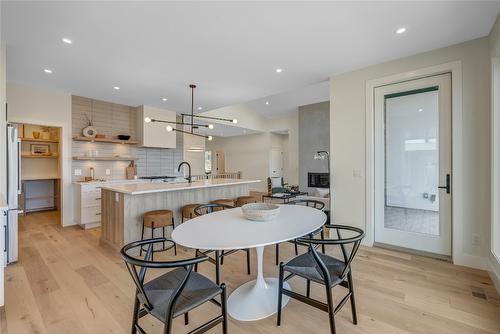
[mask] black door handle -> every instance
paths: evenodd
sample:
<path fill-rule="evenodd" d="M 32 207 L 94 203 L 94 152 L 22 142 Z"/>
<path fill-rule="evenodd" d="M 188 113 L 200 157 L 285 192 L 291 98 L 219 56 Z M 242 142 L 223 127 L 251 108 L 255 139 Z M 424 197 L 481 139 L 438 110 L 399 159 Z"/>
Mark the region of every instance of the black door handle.
<path fill-rule="evenodd" d="M 446 193 L 449 194 L 451 193 L 451 176 L 450 174 L 446 174 L 446 185 L 444 186 L 438 186 L 439 189 L 446 189 Z"/>

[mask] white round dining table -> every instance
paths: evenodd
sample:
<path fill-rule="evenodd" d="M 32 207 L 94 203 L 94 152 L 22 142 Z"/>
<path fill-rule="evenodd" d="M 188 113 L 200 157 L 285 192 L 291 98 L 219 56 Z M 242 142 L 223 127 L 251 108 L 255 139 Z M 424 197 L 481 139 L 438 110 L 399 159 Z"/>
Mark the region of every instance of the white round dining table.
<path fill-rule="evenodd" d="M 324 224 L 327 218 L 323 211 L 309 207 L 298 205 L 280 205 L 280 215 L 272 221 L 255 221 L 247 220 L 243 215 L 241 208 L 227 209 L 196 217 L 175 228 L 172 234 L 172 239 L 178 244 L 190 248 L 210 250 L 226 250 L 255 248 L 257 256 L 257 278 L 242 285 L 232 292 L 228 299 L 228 314 L 236 320 L 245 321 L 253 321 L 265 318 L 277 312 L 278 286 L 278 278 L 270 277 L 263 278 L 263 254 L 265 246 L 271 245 L 291 240 L 308 234 L 316 230 Z M 285 306 L 289 300 L 288 296 L 283 296 L 282 305 Z M 285 281 L 284 288 L 291 289 Z"/>

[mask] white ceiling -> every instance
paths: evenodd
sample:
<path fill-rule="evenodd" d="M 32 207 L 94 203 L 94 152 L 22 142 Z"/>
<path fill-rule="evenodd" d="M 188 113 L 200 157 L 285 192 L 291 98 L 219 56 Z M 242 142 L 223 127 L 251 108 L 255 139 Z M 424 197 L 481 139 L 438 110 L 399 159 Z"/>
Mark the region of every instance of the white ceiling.
<path fill-rule="evenodd" d="M 500 2 L 220 2 L 137 2 L 121 1 L 99 2 L 46 2 L 2 1 L 1 17 L 2 39 L 7 42 L 7 81 L 35 85 L 79 95 L 131 105 L 147 104 L 182 112 L 189 110 L 189 83 L 198 83 L 197 102 L 204 111 L 220 107 L 254 100 L 326 81 L 331 75 L 457 43 L 487 35 L 500 9 Z M 276 108 L 273 101 L 269 108 L 258 110 L 267 115 L 279 114 L 290 107 Z M 405 34 L 397 35 L 393 32 L 400 26 L 408 27 Z M 63 36 L 72 39 L 74 45 L 66 45 L 60 41 Z M 43 68 L 53 69 L 53 75 L 44 74 Z M 118 92 L 111 88 L 116 85 L 122 87 Z M 282 68 L 284 72 L 277 74 L 275 68 Z M 167 96 L 168 102 L 160 101 Z"/>

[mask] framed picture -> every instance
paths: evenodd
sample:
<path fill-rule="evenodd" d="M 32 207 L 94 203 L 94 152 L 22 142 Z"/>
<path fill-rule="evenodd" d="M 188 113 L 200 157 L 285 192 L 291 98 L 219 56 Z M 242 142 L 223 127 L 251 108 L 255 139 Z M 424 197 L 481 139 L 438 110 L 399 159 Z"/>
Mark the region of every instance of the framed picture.
<path fill-rule="evenodd" d="M 31 154 L 34 155 L 51 155 L 50 149 L 50 145 L 46 144 L 31 144 Z"/>

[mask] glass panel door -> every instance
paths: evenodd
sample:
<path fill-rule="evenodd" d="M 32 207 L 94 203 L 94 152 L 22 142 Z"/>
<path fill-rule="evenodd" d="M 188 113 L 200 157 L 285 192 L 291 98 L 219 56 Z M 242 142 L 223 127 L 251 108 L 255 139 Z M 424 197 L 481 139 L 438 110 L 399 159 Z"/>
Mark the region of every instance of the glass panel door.
<path fill-rule="evenodd" d="M 375 242 L 382 244 L 387 244 L 442 255 L 451 255 L 451 77 L 447 74 L 375 88 Z"/>

